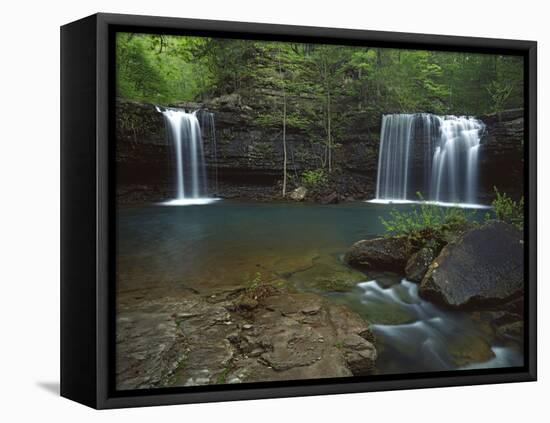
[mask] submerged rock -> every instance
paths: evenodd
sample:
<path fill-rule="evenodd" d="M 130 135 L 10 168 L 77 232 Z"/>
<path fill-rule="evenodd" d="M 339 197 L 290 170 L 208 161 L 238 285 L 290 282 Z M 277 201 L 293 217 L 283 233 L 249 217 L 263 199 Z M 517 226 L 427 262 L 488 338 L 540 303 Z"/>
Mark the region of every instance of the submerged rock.
<path fill-rule="evenodd" d="M 435 254 L 433 249 L 428 247 L 424 247 L 412 255 L 407 262 L 405 269 L 405 272 L 407 279 L 413 282 L 421 282 L 429 267 L 435 258 Z"/>
<path fill-rule="evenodd" d="M 439 255 L 430 266 L 421 283 L 419 291 L 424 298 L 452 307 L 463 307 L 480 308 L 505 304 L 523 295 L 524 285 L 523 277 L 524 255 L 523 241 L 521 232 L 511 225 L 498 221 L 491 221 L 483 226 L 470 230 L 462 235 L 457 241 L 444 247 Z"/>
<path fill-rule="evenodd" d="M 392 237 L 390 238 L 380 238 L 357 241 L 346 253 L 344 259 L 349 265 L 361 268 L 367 270 L 388 270 L 402 273 L 406 265 L 412 250 L 410 243 L 405 238 L 399 237 Z"/>
<path fill-rule="evenodd" d="M 292 273 L 288 280 L 295 285 L 302 289 L 309 290 L 327 292 L 325 291 L 340 292 L 347 291 L 353 288 L 360 282 L 366 279 L 364 274 L 356 270 L 350 268 L 336 258 L 330 257 L 319 257 L 312 261 L 312 267 Z"/>
<path fill-rule="evenodd" d="M 448 349 L 452 362 L 458 367 L 465 366 L 474 363 L 482 363 L 494 358 L 495 355 L 488 342 L 482 337 L 471 334 L 465 335 L 460 334 L 448 345 Z"/>

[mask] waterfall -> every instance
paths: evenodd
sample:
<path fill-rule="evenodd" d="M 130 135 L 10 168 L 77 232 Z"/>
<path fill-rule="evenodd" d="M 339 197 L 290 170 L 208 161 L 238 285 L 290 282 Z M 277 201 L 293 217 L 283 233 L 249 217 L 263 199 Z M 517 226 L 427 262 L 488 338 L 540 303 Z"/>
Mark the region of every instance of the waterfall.
<path fill-rule="evenodd" d="M 173 145 L 175 168 L 175 175 L 176 197 L 164 204 L 179 205 L 206 204 L 217 199 L 208 197 L 202 134 L 201 126 L 197 117 L 197 110 L 189 113 L 182 109 L 172 108 L 160 108 L 156 109 L 164 116 L 168 141 Z M 214 125 L 213 116 L 210 124 Z"/>
<path fill-rule="evenodd" d="M 421 192 L 425 200 L 433 202 L 469 205 L 475 205 L 478 200 L 479 149 L 481 135 L 485 125 L 473 117 L 441 116 L 425 113 L 420 114 L 400 114 L 384 115 L 382 119 L 376 193 L 376 202 L 404 202 L 418 200 L 416 193 Z"/>
<path fill-rule="evenodd" d="M 210 143 L 211 155 L 211 161 L 213 165 L 212 178 L 214 181 L 214 191 L 217 196 L 219 191 L 218 182 L 218 165 L 217 142 L 215 124 L 215 118 L 214 113 L 210 112 L 200 112 L 201 127 L 203 128 L 203 133 L 205 138 L 209 139 Z"/>
<path fill-rule="evenodd" d="M 384 115 L 382 122 L 379 160 L 378 169 L 378 179 L 376 197 L 382 199 L 407 200 L 410 149 L 411 143 L 412 125 L 414 121 L 414 115 L 402 114 L 400 115 Z M 400 163 L 400 166 L 395 166 L 395 163 Z"/>

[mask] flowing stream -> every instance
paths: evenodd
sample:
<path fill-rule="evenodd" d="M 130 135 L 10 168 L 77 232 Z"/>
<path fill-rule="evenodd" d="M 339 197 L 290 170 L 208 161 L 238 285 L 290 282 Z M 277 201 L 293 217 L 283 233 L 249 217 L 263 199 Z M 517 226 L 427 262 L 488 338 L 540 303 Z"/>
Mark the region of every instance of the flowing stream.
<path fill-rule="evenodd" d="M 376 202 L 404 202 L 418 200 L 416 193 L 421 192 L 425 200 L 436 203 L 448 204 L 477 205 L 478 201 L 479 150 L 480 140 L 484 127 L 483 122 L 471 117 L 444 116 L 423 113 L 419 114 L 392 114 L 383 116 L 381 132 L 379 158 L 377 176 Z"/>
<path fill-rule="evenodd" d="M 522 340 L 518 339 L 499 340 L 494 337 L 490 328 L 490 318 L 480 313 L 475 314 L 442 309 L 418 296 L 418 285 L 396 275 L 381 274 L 376 279 L 359 283 L 354 291 L 346 293 L 336 293 L 329 295 L 335 300 L 346 304 L 368 320 L 377 339 L 379 347 L 379 359 L 377 363 L 377 372 L 382 374 L 481 368 L 510 367 L 523 366 Z"/>

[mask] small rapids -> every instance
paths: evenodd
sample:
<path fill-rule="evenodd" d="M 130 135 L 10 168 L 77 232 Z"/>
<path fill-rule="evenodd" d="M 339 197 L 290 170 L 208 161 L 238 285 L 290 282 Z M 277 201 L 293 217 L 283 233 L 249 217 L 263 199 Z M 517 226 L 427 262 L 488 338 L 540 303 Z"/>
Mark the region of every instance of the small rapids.
<path fill-rule="evenodd" d="M 488 321 L 476 317 L 471 313 L 442 309 L 418 297 L 418 284 L 386 274 L 374 280 L 359 283 L 354 291 L 346 293 L 330 294 L 334 300 L 347 304 L 371 323 L 371 328 L 376 337 L 379 354 L 377 362 L 377 373 L 381 374 L 509 367 L 521 366 L 523 358 L 520 340 L 512 340 L 500 341 L 496 339 Z"/>

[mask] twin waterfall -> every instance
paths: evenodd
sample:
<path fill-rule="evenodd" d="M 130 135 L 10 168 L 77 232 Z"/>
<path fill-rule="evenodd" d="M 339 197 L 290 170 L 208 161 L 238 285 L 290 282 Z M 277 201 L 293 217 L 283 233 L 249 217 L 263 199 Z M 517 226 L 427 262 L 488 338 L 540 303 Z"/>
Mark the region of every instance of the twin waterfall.
<path fill-rule="evenodd" d="M 418 200 L 417 192 L 421 193 L 424 200 L 432 202 L 475 206 L 478 201 L 478 159 L 480 140 L 484 127 L 483 122 L 471 117 L 441 116 L 425 113 L 415 114 L 398 114 L 384 115 L 382 121 L 375 202 L 406 202 Z M 173 147 L 175 168 L 175 198 L 165 203 L 172 205 L 207 204 L 217 199 L 209 197 L 205 164 L 204 139 L 210 140 L 210 156 L 212 163 L 217 163 L 216 141 L 214 115 L 203 110 L 187 112 L 181 108 L 156 108 L 165 118 L 168 140 Z M 215 191 L 217 192 L 217 166 L 213 166 L 211 181 L 215 181 Z"/>
<path fill-rule="evenodd" d="M 168 139 L 174 150 L 175 166 L 176 198 L 165 203 L 169 205 L 190 205 L 207 204 L 218 199 L 208 197 L 207 182 L 203 143 L 203 131 L 206 131 L 212 143 L 212 150 L 213 160 L 217 161 L 213 113 L 194 111 L 189 113 L 182 109 L 157 107 L 157 111 L 163 114 L 165 121 Z M 217 186 L 217 168 L 216 170 L 215 180 Z M 201 122 L 199 122 L 199 112 Z"/>
<path fill-rule="evenodd" d="M 383 116 L 381 133 L 376 192 L 376 202 L 405 202 L 418 200 L 417 192 L 421 193 L 424 199 L 432 202 L 471 205 L 477 204 L 478 178 L 478 158 L 480 139 L 485 125 L 480 121 L 471 117 L 441 116 L 423 113 L 421 114 L 395 114 Z"/>

